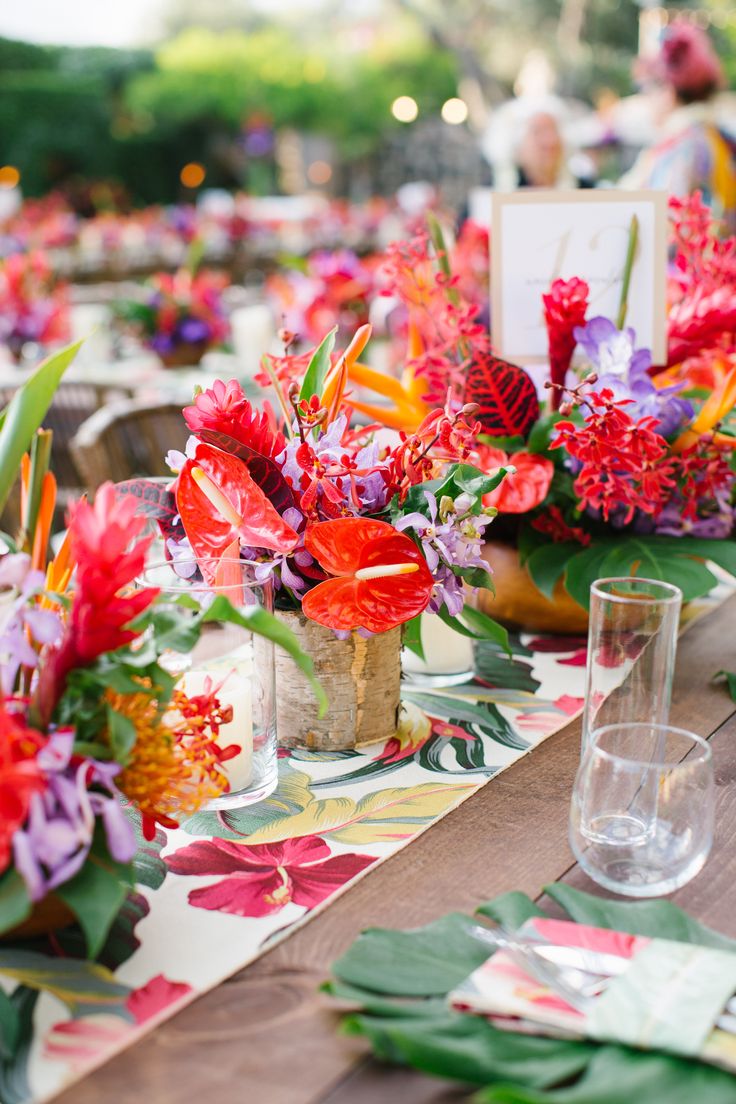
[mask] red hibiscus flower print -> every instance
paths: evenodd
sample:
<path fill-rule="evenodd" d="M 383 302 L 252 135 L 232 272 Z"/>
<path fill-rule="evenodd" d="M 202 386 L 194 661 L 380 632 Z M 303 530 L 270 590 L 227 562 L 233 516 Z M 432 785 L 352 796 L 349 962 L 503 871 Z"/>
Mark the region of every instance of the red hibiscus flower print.
<path fill-rule="evenodd" d="M 330 847 L 319 836 L 308 837 L 250 846 L 229 840 L 196 841 L 165 858 L 170 870 L 176 874 L 201 876 L 225 875 L 220 881 L 189 893 L 188 900 L 191 906 L 248 917 L 263 917 L 279 911 L 291 902 L 310 909 L 321 903 L 336 890 L 376 861 L 372 856 L 356 854 L 331 855 Z"/>

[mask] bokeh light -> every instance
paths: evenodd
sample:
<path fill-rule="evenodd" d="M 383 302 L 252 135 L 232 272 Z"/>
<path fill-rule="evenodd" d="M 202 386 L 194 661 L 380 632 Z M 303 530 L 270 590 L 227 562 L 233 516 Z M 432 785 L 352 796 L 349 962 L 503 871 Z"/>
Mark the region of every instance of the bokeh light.
<path fill-rule="evenodd" d="M 0 167 L 0 187 L 9 189 L 17 186 L 20 181 L 20 172 L 14 165 L 4 165 Z"/>
<path fill-rule="evenodd" d="M 412 122 L 417 118 L 419 111 L 417 102 L 413 97 L 406 95 L 396 97 L 391 106 L 391 113 L 398 121 L 406 123 Z"/>
<path fill-rule="evenodd" d="M 468 107 L 464 100 L 454 97 L 445 101 L 441 109 L 441 115 L 443 120 L 447 123 L 453 125 L 459 125 L 466 121 L 468 114 Z"/>
<path fill-rule="evenodd" d="M 312 184 L 319 185 L 323 185 L 329 182 L 333 174 L 332 167 L 325 160 L 316 160 L 308 166 L 306 174 L 308 179 Z"/>
<path fill-rule="evenodd" d="M 180 173 L 180 181 L 185 187 L 193 189 L 199 187 L 204 182 L 206 175 L 206 171 L 203 165 L 197 162 L 190 162 L 183 166 Z"/>

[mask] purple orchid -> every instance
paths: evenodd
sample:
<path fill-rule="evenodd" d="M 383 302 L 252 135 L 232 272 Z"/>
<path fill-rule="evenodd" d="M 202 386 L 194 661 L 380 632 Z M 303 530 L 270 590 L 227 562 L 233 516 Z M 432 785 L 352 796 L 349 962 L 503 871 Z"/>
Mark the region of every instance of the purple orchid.
<path fill-rule="evenodd" d="M 635 347 L 635 331 L 630 327 L 620 331 L 609 318 L 598 316 L 574 330 L 574 336 L 598 374 L 596 389 L 609 388 L 617 399 L 633 400 L 627 409 L 633 418 L 652 416 L 659 420 L 658 432 L 667 439 L 679 432 L 685 423 L 691 420 L 694 412 L 691 404 L 679 396 L 683 385 L 679 384 L 660 389 L 655 386 L 648 374 L 652 364 L 650 349 Z"/>
<path fill-rule="evenodd" d="M 118 763 L 85 759 L 78 763 L 72 762 L 74 732 L 70 729 L 59 729 L 51 733 L 48 743 L 38 755 L 38 762 L 47 775 L 47 787 L 43 794 L 37 794 L 32 798 L 26 827 L 14 834 L 13 847 L 15 866 L 23 878 L 33 901 L 41 900 L 48 892 L 70 880 L 82 868 L 89 854 L 98 816 L 104 826 L 109 853 L 117 862 L 131 862 L 136 850 L 135 832 L 123 809 L 120 796 L 113 779 L 122 768 Z"/>
<path fill-rule="evenodd" d="M 351 497 L 351 480 L 347 477 L 336 476 L 330 480 L 343 496 L 345 510 L 354 515 L 380 512 L 387 504 L 387 482 L 380 473 L 386 466 L 379 461 L 379 445 L 373 442 L 360 449 L 355 457 L 357 469 L 370 474 L 354 477 L 361 503 L 359 511 Z M 347 425 L 347 418 L 342 414 L 324 431 L 320 431 L 316 439 L 309 441 L 316 455 L 325 464 L 333 463 L 339 466 L 346 451 L 342 441 Z M 296 487 L 300 487 L 303 471 L 297 462 L 296 454 L 302 442 L 294 425 L 295 434 L 277 460 L 285 477 Z"/>
<path fill-rule="evenodd" d="M 436 614 L 444 606 L 453 617 L 462 611 L 464 600 L 462 580 L 453 569 L 478 568 L 488 571 L 488 566 L 481 554 L 485 526 L 493 519 L 487 514 L 473 515 L 469 513 L 472 502 L 470 495 L 462 494 L 455 500 L 443 499 L 439 506 L 433 493 L 425 489 L 429 513 L 428 517 L 416 510 L 398 519 L 395 527 L 399 532 L 410 528 L 416 533 L 426 560 L 435 582 L 428 609 Z"/>
<path fill-rule="evenodd" d="M 0 560 L 0 689 L 6 695 L 12 694 L 20 667 L 36 669 L 39 659 L 38 652 L 32 644 L 42 645 L 53 644 L 59 640 L 63 630 L 60 618 L 50 610 L 42 610 L 30 600 L 33 595 L 44 587 L 45 579 L 43 572 L 30 569 L 30 557 L 23 553 L 4 555 Z"/>

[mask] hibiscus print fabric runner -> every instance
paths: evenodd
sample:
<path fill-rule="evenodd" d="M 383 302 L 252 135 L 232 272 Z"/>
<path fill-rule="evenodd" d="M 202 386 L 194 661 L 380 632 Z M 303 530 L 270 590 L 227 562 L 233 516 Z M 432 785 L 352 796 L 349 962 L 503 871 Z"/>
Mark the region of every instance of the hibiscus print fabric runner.
<path fill-rule="evenodd" d="M 176 831 L 158 831 L 154 842 L 141 841 L 137 859 L 138 887 L 126 902 L 96 963 L 85 960 L 82 936 L 74 927 L 49 936 L 0 945 L 0 1100 L 8 1104 L 44 1101 L 137 1039 L 187 1003 L 248 964 L 304 917 L 405 845 L 533 747 L 566 724 L 581 709 L 585 668 L 585 640 L 572 638 L 538 639 L 515 637 L 512 661 L 491 645 L 482 645 L 475 681 L 442 689 L 405 685 L 400 729 L 384 743 L 342 753 L 281 752 L 279 789 L 263 804 L 240 810 L 198 814 Z"/>

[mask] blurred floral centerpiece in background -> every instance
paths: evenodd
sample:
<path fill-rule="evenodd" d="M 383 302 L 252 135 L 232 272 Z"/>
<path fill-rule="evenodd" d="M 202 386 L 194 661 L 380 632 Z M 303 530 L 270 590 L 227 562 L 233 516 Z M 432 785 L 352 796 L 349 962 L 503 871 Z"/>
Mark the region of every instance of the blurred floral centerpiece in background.
<path fill-rule="evenodd" d="M 43 351 L 61 345 L 70 338 L 70 308 L 67 285 L 55 278 L 47 256 L 40 250 L 24 254 L 12 254 L 0 262 L 0 343 L 7 346 L 13 358 L 19 363 L 27 351 L 32 354 L 32 359 L 38 360 Z"/>
<path fill-rule="evenodd" d="M 198 364 L 207 351 L 224 345 L 229 338 L 230 330 L 222 294 L 231 282 L 226 275 L 203 269 L 193 274 L 189 266 L 172 273 L 156 273 L 142 287 L 140 297 L 117 301 L 114 306 L 115 313 L 132 334 L 155 353 L 166 367 L 188 367 Z"/>

